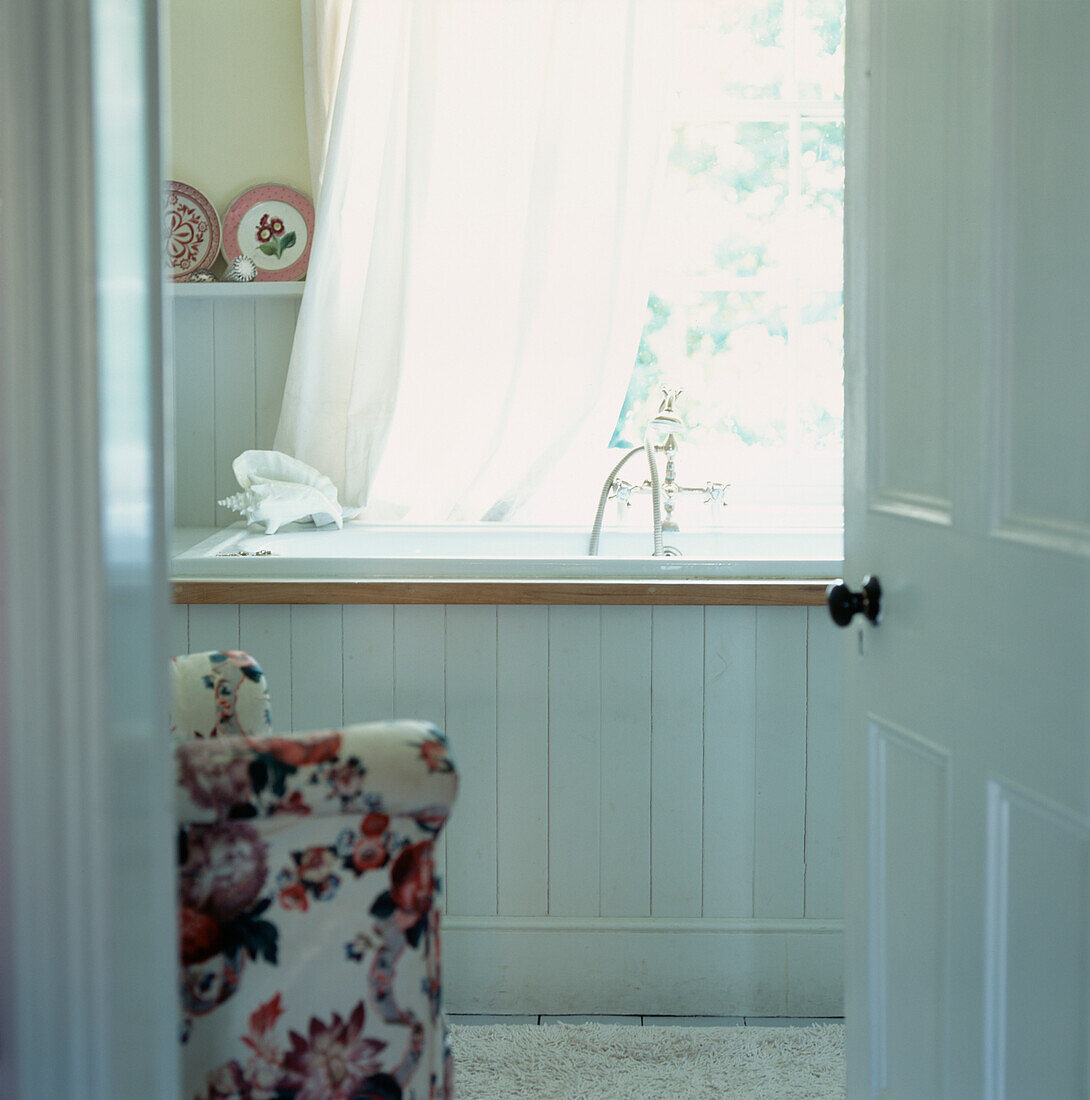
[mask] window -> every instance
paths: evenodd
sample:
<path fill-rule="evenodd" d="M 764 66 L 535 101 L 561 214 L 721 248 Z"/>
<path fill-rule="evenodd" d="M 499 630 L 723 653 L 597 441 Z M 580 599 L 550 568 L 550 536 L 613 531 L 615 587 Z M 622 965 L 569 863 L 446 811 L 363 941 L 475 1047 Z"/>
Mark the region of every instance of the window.
<path fill-rule="evenodd" d="M 687 423 L 674 469 L 679 484 L 692 487 L 672 516 L 683 527 L 836 527 L 842 498 L 843 0 L 629 0 L 625 3 L 430 5 L 355 6 L 329 129 L 322 218 L 338 232 L 318 239 L 302 301 L 276 445 L 327 474 L 366 521 L 440 524 L 490 522 L 585 527 L 618 451 L 640 444 L 664 385 L 683 391 L 676 409 Z M 647 497 L 607 512 L 606 522 L 647 525 Z M 704 504 L 704 484 L 729 483 L 726 509 Z M 665 183 L 656 208 L 654 183 L 665 160 Z M 645 258 L 650 241 L 655 257 L 651 282 Z"/>
<path fill-rule="evenodd" d="M 725 481 L 727 509 L 705 503 L 702 493 L 686 494 L 677 507 L 681 526 L 839 526 L 842 512 L 843 390 L 842 250 L 844 141 L 843 82 L 844 0 L 688 0 L 676 8 L 685 22 L 678 89 L 650 295 L 638 356 L 607 454 L 595 457 L 603 479 L 624 448 L 639 445 L 665 385 L 683 390 L 676 405 L 687 425 L 677 456 L 677 480 L 691 487 Z M 632 508 L 610 506 L 606 523 L 646 525 L 649 504 L 636 496 Z M 544 496 L 532 510 L 543 523 L 559 502 Z M 639 482 L 647 471 L 635 458 L 620 476 Z"/>

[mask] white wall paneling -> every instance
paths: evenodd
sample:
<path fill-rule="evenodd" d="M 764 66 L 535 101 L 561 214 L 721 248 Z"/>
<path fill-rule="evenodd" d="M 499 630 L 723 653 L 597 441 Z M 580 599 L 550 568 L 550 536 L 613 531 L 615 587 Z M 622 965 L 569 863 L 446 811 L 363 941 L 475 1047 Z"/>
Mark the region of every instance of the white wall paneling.
<path fill-rule="evenodd" d="M 446 608 L 439 606 L 398 605 L 394 607 L 394 716 L 401 718 L 414 718 L 433 722 L 441 728 L 445 726 L 445 626 Z"/>
<path fill-rule="evenodd" d="M 189 651 L 194 653 L 207 651 L 239 648 L 239 627 L 240 607 L 233 605 L 205 605 L 189 607 L 189 628 L 188 633 Z"/>
<path fill-rule="evenodd" d="M 343 607 L 343 643 L 344 721 L 348 723 L 388 718 L 394 714 L 394 610 L 392 605 L 353 605 Z"/>
<path fill-rule="evenodd" d="M 213 420 L 214 424 L 214 482 L 217 501 L 236 492 L 238 485 L 232 469 L 233 460 L 243 451 L 254 446 L 256 431 L 254 324 L 254 300 L 232 298 L 213 302 L 212 327 L 213 358 L 215 363 Z M 237 514 L 216 504 L 216 525 L 227 525 L 237 519 Z"/>
<path fill-rule="evenodd" d="M 755 686 L 756 704 L 754 916 L 799 917 L 803 916 L 806 746 L 806 610 L 802 608 L 761 607 L 757 609 Z"/>
<path fill-rule="evenodd" d="M 448 731 L 462 778 L 461 794 L 437 860 L 446 883 L 448 1007 L 455 1011 L 839 1014 L 841 1010 L 841 744 L 839 710 L 840 649 L 820 612 L 742 607 L 196 606 L 177 608 L 172 633 L 195 649 L 240 645 L 258 657 L 269 675 L 275 728 L 280 730 L 396 716 L 430 719 Z"/>
<path fill-rule="evenodd" d="M 704 913 L 706 917 L 752 918 L 755 851 L 756 703 L 755 693 L 756 609 L 751 607 L 709 607 L 705 608 L 704 683 L 703 863 Z"/>
<path fill-rule="evenodd" d="M 176 523 L 180 526 L 212 526 L 216 521 L 215 447 L 215 358 L 213 340 L 213 302 L 208 299 L 175 299 L 173 320 L 174 348 L 172 359 L 174 388 L 173 401 L 174 414 L 175 506 Z"/>
<path fill-rule="evenodd" d="M 309 730 L 339 726 L 344 722 L 343 701 L 342 608 L 335 605 L 291 605 L 291 723 L 294 730 Z"/>
<path fill-rule="evenodd" d="M 497 913 L 497 611 L 496 607 L 467 605 L 446 608 L 446 655 L 445 662 L 446 732 L 456 747 L 460 778 L 458 805 L 446 832 L 447 883 L 446 894 L 447 911 L 452 914 L 472 915 Z"/>
<path fill-rule="evenodd" d="M 560 916 L 597 916 L 599 911 L 601 753 L 600 748 L 600 686 L 601 608 L 578 606 L 549 607 L 549 690 L 548 831 L 549 855 L 548 878 L 548 913 Z"/>
<path fill-rule="evenodd" d="M 175 413 L 175 518 L 178 526 L 227 526 L 238 516 L 218 506 L 215 502 L 238 490 L 231 463 L 244 449 L 272 447 L 299 305 L 298 289 L 290 284 L 256 284 L 252 294 L 240 286 L 181 287 L 173 299 L 173 405 Z"/>
<path fill-rule="evenodd" d="M 255 446 L 260 449 L 271 449 L 278 423 L 294 333 L 299 301 L 294 298 L 261 298 L 254 301 L 254 372 Z"/>
<path fill-rule="evenodd" d="M 270 685 L 270 711 L 274 729 L 289 729 L 292 721 L 292 607 L 288 605 L 239 605 L 239 648 L 257 657 Z"/>
<path fill-rule="evenodd" d="M 395 717 L 427 720 L 445 729 L 446 700 L 445 695 L 445 628 L 446 608 L 439 606 L 398 605 L 393 608 L 394 644 L 393 713 Z M 447 884 L 446 861 L 446 834 L 445 830 L 437 843 L 435 855 L 436 869 L 443 885 Z M 448 901 L 445 890 L 443 896 L 444 912 Z"/>
<path fill-rule="evenodd" d="M 647 917 L 651 912 L 652 752 L 652 611 L 652 607 L 610 607 L 602 609 L 600 758 L 602 762 L 600 786 L 601 841 L 600 860 L 600 915 L 619 917 Z"/>
<path fill-rule="evenodd" d="M 654 607 L 652 621 L 651 914 L 656 917 L 700 917 L 702 900 L 704 607 Z"/>
<path fill-rule="evenodd" d="M 804 869 L 805 873 L 804 916 L 809 917 L 831 917 L 842 914 L 844 891 L 844 829 L 843 800 L 844 772 L 842 700 L 842 641 L 839 631 L 824 609 L 807 610 L 806 774 Z"/>
<path fill-rule="evenodd" d="M 547 912 L 548 862 L 549 669 L 549 608 L 538 606 L 503 606 L 497 608 L 496 733 L 498 911 L 515 917 L 540 915 Z"/>

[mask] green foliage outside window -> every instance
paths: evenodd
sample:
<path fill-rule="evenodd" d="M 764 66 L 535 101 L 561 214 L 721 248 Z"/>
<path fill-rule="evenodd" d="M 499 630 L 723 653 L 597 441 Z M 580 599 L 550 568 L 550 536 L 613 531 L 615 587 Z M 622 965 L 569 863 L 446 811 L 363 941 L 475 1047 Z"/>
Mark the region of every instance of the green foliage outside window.
<path fill-rule="evenodd" d="M 738 448 L 766 448 L 799 454 L 841 450 L 843 430 L 842 353 L 842 255 L 844 132 L 842 114 L 844 0 L 696 0 L 684 6 L 687 86 L 682 89 L 667 166 L 658 262 L 634 369 L 610 445 L 618 448 L 638 445 L 664 385 L 683 388 L 679 408 L 688 424 L 684 447 L 714 465 L 718 457 L 738 453 Z"/>

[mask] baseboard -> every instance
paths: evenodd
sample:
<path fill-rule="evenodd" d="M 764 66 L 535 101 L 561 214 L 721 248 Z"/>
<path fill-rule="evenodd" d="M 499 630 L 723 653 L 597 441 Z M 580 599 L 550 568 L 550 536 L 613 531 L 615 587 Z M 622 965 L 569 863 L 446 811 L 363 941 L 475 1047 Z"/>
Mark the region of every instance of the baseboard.
<path fill-rule="evenodd" d="M 524 1014 L 604 1013 L 608 1014 L 841 1016 L 843 1012 L 843 922 L 839 920 L 743 920 L 639 918 L 555 918 L 445 917 L 443 924 L 443 962 L 446 1009 L 453 1013 Z"/>

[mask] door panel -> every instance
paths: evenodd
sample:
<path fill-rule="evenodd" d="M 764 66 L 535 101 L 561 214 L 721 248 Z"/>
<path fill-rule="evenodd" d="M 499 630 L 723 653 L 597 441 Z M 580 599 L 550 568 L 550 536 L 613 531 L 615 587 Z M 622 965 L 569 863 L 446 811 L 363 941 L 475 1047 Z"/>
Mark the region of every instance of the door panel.
<path fill-rule="evenodd" d="M 1070 447 L 1070 441 L 1085 438 L 1090 382 L 1085 359 L 1090 342 L 1090 311 L 1086 307 L 1086 264 L 1090 249 L 1090 220 L 1086 216 L 1086 182 L 1090 177 L 1090 143 L 1083 138 L 1090 99 L 1090 66 L 1086 66 L 1085 43 L 1090 40 L 1090 5 L 1078 2 L 1002 2 L 999 10 L 996 70 L 996 195 L 994 233 L 999 279 L 996 415 L 1000 523 L 1016 536 L 1063 550 L 1073 545 L 1090 553 L 1090 447 Z"/>
<path fill-rule="evenodd" d="M 919 0 L 915 4 L 892 5 L 882 10 L 876 24 L 876 51 L 882 60 L 875 70 L 875 133 L 898 133 L 897 142 L 877 142 L 873 164 L 874 185 L 890 218 L 912 217 L 913 232 L 900 232 L 897 224 L 874 223 L 873 282 L 874 310 L 881 323 L 873 328 L 870 383 L 876 396 L 868 410 L 870 421 L 872 493 L 883 506 L 915 515 L 922 506 L 946 517 L 951 498 L 947 413 L 947 367 L 944 334 L 947 294 L 945 265 L 941 262 L 946 238 L 945 194 L 950 67 L 946 61 L 948 35 L 935 36 L 935 28 L 947 19 L 943 0 Z"/>
<path fill-rule="evenodd" d="M 1076 1097 L 1088 1094 L 1087 998 L 1090 993 L 1090 958 L 1087 953 L 1090 922 L 1087 873 L 1090 859 L 1090 824 L 1000 781 L 989 782 L 989 854 L 986 976 L 986 1011 L 987 1091 L 989 1095 L 1016 1097 Z"/>
<path fill-rule="evenodd" d="M 854 589 L 868 572 L 880 576 L 884 594 L 882 624 L 850 627 L 844 643 L 848 773 L 846 990 L 850 1097 L 1090 1097 L 1090 907 L 1087 882 L 1090 859 L 1090 347 L 1090 5 L 1083 0 L 857 0 L 848 14 L 846 333 L 846 578 Z"/>
<path fill-rule="evenodd" d="M 918 1050 L 945 1052 L 948 1045 L 947 996 L 948 974 L 948 900 L 950 764 L 949 755 L 932 742 L 872 719 L 869 725 L 871 895 L 868 902 L 871 933 L 872 985 L 871 1010 L 877 1024 L 871 1070 L 871 1095 L 880 1095 L 884 1089 L 897 1096 L 937 1097 L 944 1094 L 945 1056 L 920 1060 Z M 897 1011 L 897 1001 L 907 996 L 928 1010 L 906 1019 Z"/>

